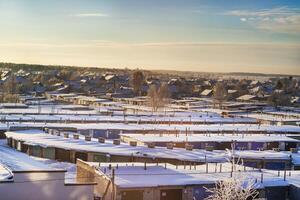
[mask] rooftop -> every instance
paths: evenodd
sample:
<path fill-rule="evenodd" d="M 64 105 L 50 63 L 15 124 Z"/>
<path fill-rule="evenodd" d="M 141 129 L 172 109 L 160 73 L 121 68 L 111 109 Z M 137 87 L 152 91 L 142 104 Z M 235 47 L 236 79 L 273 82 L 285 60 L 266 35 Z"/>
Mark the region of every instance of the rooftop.
<path fill-rule="evenodd" d="M 24 130 L 20 131 L 12 131 L 6 132 L 7 137 L 11 137 L 23 141 L 27 144 L 34 145 L 39 145 L 45 147 L 53 147 L 65 149 L 68 149 L 86 152 L 97 152 L 112 155 L 118 155 L 142 157 L 155 158 L 170 158 L 184 161 L 211 162 L 226 162 L 231 156 L 231 151 L 221 150 L 208 151 L 200 149 L 194 149 L 193 151 L 189 151 L 182 148 L 169 149 L 162 147 L 149 148 L 145 146 L 131 146 L 128 144 L 122 143 L 119 145 L 115 145 L 107 139 L 105 143 L 100 143 L 94 138 L 90 141 L 85 141 L 83 136 L 76 140 L 69 136 L 69 138 L 65 138 L 62 136 L 58 136 L 47 134 L 40 130 Z M 234 152 L 242 158 L 267 159 L 277 159 L 288 160 L 292 158 L 293 162 L 299 163 L 299 154 L 297 153 L 284 152 L 266 151 L 259 151 L 245 150 L 241 151 L 235 150 Z"/>
<path fill-rule="evenodd" d="M 20 172 L 29 172 L 46 171 L 53 172 L 51 171 L 60 172 L 65 172 L 65 170 L 50 167 L 47 165 L 37 161 L 32 158 L 26 154 L 20 152 L 13 149 L 5 145 L 5 140 L 1 140 L 0 145 L 0 182 L 3 181 L 12 181 L 13 173 Z"/>
<path fill-rule="evenodd" d="M 162 164 L 153 164 L 147 163 L 145 168 L 145 163 L 101 163 L 100 168 L 98 163 L 93 163 L 89 162 L 88 164 L 97 168 L 100 174 L 104 174 L 109 177 L 111 177 L 113 168 L 115 171 L 115 184 L 122 188 L 152 187 L 169 186 L 179 186 L 194 185 L 213 184 L 218 181 L 230 178 L 231 176 L 231 171 L 232 163 L 226 163 L 208 164 L 206 169 L 206 165 L 188 166 L 176 166 L 169 164 L 166 165 Z M 247 181 L 252 180 L 258 180 L 254 187 L 259 188 L 270 186 L 285 186 L 291 184 L 295 184 L 299 185 L 300 181 L 300 173 L 296 171 L 291 172 L 291 176 L 288 176 L 284 182 L 283 171 L 279 177 L 277 171 L 267 170 L 261 170 L 240 166 L 242 165 L 235 165 L 236 171 L 233 176 L 240 177 L 247 177 Z M 263 180 L 261 183 L 261 175 L 263 172 Z M 222 165 L 221 169 L 220 173 L 220 165 Z M 111 170 L 109 167 L 111 165 Z"/>
<path fill-rule="evenodd" d="M 242 142 L 300 142 L 300 141 L 286 136 L 285 135 L 273 134 L 247 134 L 243 133 L 237 134 L 235 133 L 234 135 L 232 134 L 187 134 L 189 135 L 183 134 L 176 134 L 178 135 L 172 134 L 122 134 L 123 136 L 132 138 L 139 141 L 146 142 L 229 142 L 233 141 Z"/>

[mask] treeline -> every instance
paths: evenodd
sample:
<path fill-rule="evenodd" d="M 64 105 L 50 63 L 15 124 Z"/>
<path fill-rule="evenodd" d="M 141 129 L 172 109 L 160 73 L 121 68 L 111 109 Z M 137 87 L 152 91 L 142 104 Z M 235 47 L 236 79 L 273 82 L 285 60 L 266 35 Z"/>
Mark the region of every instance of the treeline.
<path fill-rule="evenodd" d="M 15 72 L 16 71 L 22 70 L 27 71 L 27 70 L 34 71 L 47 71 L 54 70 L 63 71 L 61 70 L 70 71 L 86 71 L 99 73 L 106 72 L 111 72 L 118 73 L 116 72 L 134 71 L 132 70 L 128 70 L 127 68 L 123 69 L 109 68 L 87 67 L 73 66 L 55 65 L 51 65 L 31 64 L 26 64 L 8 63 L 0 62 L 0 69 L 6 68 L 10 69 Z"/>

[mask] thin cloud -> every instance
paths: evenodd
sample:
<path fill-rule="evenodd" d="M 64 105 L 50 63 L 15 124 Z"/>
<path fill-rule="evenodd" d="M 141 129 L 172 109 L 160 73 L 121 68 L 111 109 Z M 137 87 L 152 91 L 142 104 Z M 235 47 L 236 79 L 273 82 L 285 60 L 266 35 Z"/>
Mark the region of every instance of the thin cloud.
<path fill-rule="evenodd" d="M 279 32 L 296 34 L 300 33 L 300 8 L 278 7 L 270 9 L 252 10 L 235 10 L 224 13 L 227 15 L 239 17 L 240 21 L 247 23 L 252 26 L 258 29 L 266 30 L 275 32 Z"/>
<path fill-rule="evenodd" d="M 300 14 L 299 13 L 300 10 L 297 8 L 281 7 L 278 7 L 270 9 L 252 10 L 234 10 L 224 13 L 228 15 L 238 16 L 259 17 L 266 17 L 282 16 L 293 15 L 296 13 Z"/>
<path fill-rule="evenodd" d="M 84 18 L 91 17 L 106 17 L 110 16 L 104 13 L 78 13 L 80 14 L 75 14 L 71 16 Z"/>

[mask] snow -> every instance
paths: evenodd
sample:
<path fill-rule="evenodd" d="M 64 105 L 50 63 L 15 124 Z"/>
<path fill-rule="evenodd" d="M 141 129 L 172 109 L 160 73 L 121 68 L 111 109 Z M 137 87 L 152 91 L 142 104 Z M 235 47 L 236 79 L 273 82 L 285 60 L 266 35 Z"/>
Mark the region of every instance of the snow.
<path fill-rule="evenodd" d="M 234 151 L 234 153 L 235 157 L 255 159 L 259 159 L 272 160 L 276 159 L 285 160 L 290 160 L 290 154 L 287 152 L 277 152 L 269 150 L 261 151 L 247 150 L 243 150 L 245 151 Z"/>
<path fill-rule="evenodd" d="M 106 143 L 100 143 L 94 138 L 90 141 L 85 141 L 82 135 L 78 140 L 73 139 L 71 134 L 68 138 L 46 134 L 40 130 L 25 130 L 21 131 L 12 131 L 6 132 L 7 137 L 11 137 L 23 141 L 27 144 L 34 145 L 39 145 L 43 147 L 55 147 L 64 149 L 81 151 L 86 152 L 95 152 L 113 155 L 133 156 L 155 158 L 168 158 L 187 161 L 210 162 L 226 162 L 231 156 L 231 151 L 221 150 L 207 151 L 199 149 L 194 149 L 193 151 L 189 151 L 182 148 L 174 148 L 173 150 L 162 147 L 148 148 L 144 146 L 138 146 L 134 147 L 124 143 L 117 145 L 112 144 L 112 141 L 107 140 Z M 278 159 L 285 160 L 290 159 L 290 156 L 295 156 L 295 162 L 297 162 L 299 158 L 299 154 L 293 154 L 289 152 L 261 151 L 243 150 L 242 151 L 234 150 L 236 157 L 246 158 L 263 159 L 267 160 L 272 159 Z"/>
<path fill-rule="evenodd" d="M 0 106 L 1 109 L 13 108 L 15 109 L 18 108 L 16 109 L 21 108 L 25 108 L 29 107 L 25 104 L 19 103 L 1 103 Z"/>
<path fill-rule="evenodd" d="M 3 141 L 0 147 L 0 163 L 5 166 L 9 168 L 12 172 L 21 171 L 37 171 L 44 170 L 55 171 L 55 169 L 50 167 L 47 165 L 36 161 L 31 158 L 27 155 L 18 151 L 15 150 L 5 145 L 3 145 Z"/>
<path fill-rule="evenodd" d="M 53 115 L 33 114 L 22 115 L 14 114 L 9 115 L 5 114 L 0 114 L 0 118 L 7 120 L 15 121 L 22 120 L 30 120 L 28 121 L 40 120 L 50 122 L 60 120 L 64 121 L 65 120 L 69 120 L 81 122 L 82 120 L 90 122 L 100 122 L 98 121 L 105 122 L 123 122 L 127 121 L 136 123 L 139 122 L 147 123 L 160 122 L 170 123 L 174 122 L 179 123 L 183 122 L 198 123 L 253 123 L 257 121 L 252 119 L 246 118 L 224 118 L 217 116 L 212 117 L 212 116 L 195 117 L 179 116 L 174 117 L 166 116 L 132 116 L 130 115 L 125 117 L 122 115 L 106 116 L 108 115 L 75 115 L 77 114 L 71 115 L 67 115 L 59 114 L 61 115 L 51 114 Z"/>
<path fill-rule="evenodd" d="M 8 128 L 21 127 L 41 128 L 45 127 L 75 128 L 79 130 L 85 130 L 89 129 L 96 130 L 115 130 L 126 131 L 153 130 L 172 131 L 176 130 L 185 132 L 186 130 L 190 131 L 213 132 L 222 132 L 226 131 L 235 132 L 257 132 L 280 133 L 300 133 L 300 127 L 288 125 L 277 126 L 273 125 L 261 125 L 261 126 L 254 124 L 216 124 L 196 125 L 192 125 L 178 124 L 174 125 L 158 124 L 144 124 L 130 123 L 128 124 L 122 123 L 66 123 L 63 121 L 60 123 L 35 123 L 31 122 L 21 123 L 16 122 L 6 123 L 0 123 L 0 130 L 8 130 Z"/>
<path fill-rule="evenodd" d="M 27 172 L 38 171 L 52 171 L 63 172 L 67 171 L 65 174 L 65 183 L 76 183 L 76 165 L 72 163 L 60 162 L 53 160 L 43 158 L 33 157 L 15 150 L 11 148 L 6 145 L 6 140 L 0 140 L 0 183 L 2 182 L 13 181 L 13 172 L 24 172 L 29 171 Z"/>
<path fill-rule="evenodd" d="M 145 171 L 144 167 L 144 163 L 100 163 L 100 168 L 98 163 L 88 163 L 89 165 L 94 166 L 99 170 L 98 173 L 106 175 L 107 177 L 111 177 L 112 170 L 108 169 L 110 164 L 115 171 L 115 183 L 118 187 L 123 188 L 161 187 L 166 186 L 177 186 L 196 185 L 213 184 L 219 181 L 227 179 L 231 177 L 231 163 L 222 163 L 222 172 L 219 171 L 220 167 L 220 163 L 216 164 L 207 164 L 208 173 L 206 173 L 206 165 L 197 165 L 195 170 L 194 166 L 188 166 L 188 164 L 184 170 L 184 166 L 176 166 L 169 164 L 166 165 L 166 169 L 163 164 L 154 164 L 146 163 L 147 167 Z M 291 176 L 287 176 L 285 182 L 284 180 L 282 171 L 280 176 L 277 175 L 277 171 L 267 170 L 261 170 L 240 166 L 242 165 L 235 165 L 237 171 L 232 175 L 237 177 L 242 176 L 247 178 L 246 181 L 252 180 L 257 182 L 255 185 L 256 188 L 261 188 L 269 186 L 286 186 L 290 184 L 300 184 L 300 172 L 296 171 L 293 171 Z M 263 172 L 263 181 L 261 184 L 261 175 Z"/>
<path fill-rule="evenodd" d="M 76 164 L 65 162 L 61 162 L 54 160 L 43 158 L 35 157 L 31 156 L 31 158 L 52 168 L 65 170 L 66 171 L 65 176 L 65 184 L 76 183 L 77 183 L 76 176 Z"/>
<path fill-rule="evenodd" d="M 229 142 L 233 141 L 242 142 L 299 142 L 300 144 L 300 141 L 283 135 L 273 134 L 268 134 L 270 135 L 264 134 L 237 134 L 234 135 L 230 134 L 226 134 L 222 135 L 216 134 L 187 134 L 189 135 L 183 134 L 176 134 L 178 135 L 172 134 L 122 134 L 122 136 L 128 137 L 139 141 L 146 142 Z"/>
<path fill-rule="evenodd" d="M 27 144 L 34 145 L 39 145 L 45 147 L 55 147 L 65 149 L 81 151 L 88 152 L 95 152 L 108 154 L 115 155 L 134 156 L 154 158 L 171 158 L 180 160 L 195 161 L 204 162 L 206 158 L 206 160 L 210 162 L 222 162 L 226 161 L 226 155 L 224 151 L 216 151 L 212 152 L 203 150 L 198 150 L 188 151 L 184 149 L 179 148 L 175 148 L 172 150 L 160 147 L 153 148 L 149 148 L 142 146 L 133 147 L 127 144 L 116 145 L 112 144 L 112 141 L 106 141 L 106 143 L 99 143 L 96 139 L 92 138 L 92 141 L 85 141 L 82 136 L 79 140 L 73 139 L 71 135 L 70 138 L 65 138 L 62 136 L 57 136 L 46 134 L 40 130 L 24 130 L 22 131 L 12 131 L 6 132 L 7 137 L 11 137 L 23 141 Z"/>
<path fill-rule="evenodd" d="M 208 95 L 213 91 L 209 89 L 205 89 L 205 90 L 201 92 L 201 95 L 206 96 Z"/>
<path fill-rule="evenodd" d="M 300 122 L 300 118 L 298 117 L 288 116 L 290 117 L 285 116 L 275 115 L 266 114 L 262 113 L 248 113 L 250 114 L 239 115 L 241 116 L 253 118 L 263 120 L 269 121 L 284 122 Z"/>
<path fill-rule="evenodd" d="M 237 98 L 237 100 L 246 101 L 248 101 L 256 97 L 257 96 L 251 95 L 246 94 L 246 95 L 241 96 Z"/>
<path fill-rule="evenodd" d="M 3 182 L 8 182 L 13 180 L 13 175 L 11 171 L 3 165 L 0 163 L 0 183 Z"/>

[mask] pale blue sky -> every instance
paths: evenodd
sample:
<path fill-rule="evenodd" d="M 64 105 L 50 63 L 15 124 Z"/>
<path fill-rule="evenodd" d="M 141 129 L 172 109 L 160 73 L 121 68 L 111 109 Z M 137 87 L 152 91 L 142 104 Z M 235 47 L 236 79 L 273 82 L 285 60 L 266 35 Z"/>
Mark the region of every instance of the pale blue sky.
<path fill-rule="evenodd" d="M 84 66 L 145 68 L 150 69 L 170 69 L 204 71 L 237 71 L 250 72 L 295 73 L 300 74 L 300 1 L 287 1 L 283 0 L 269 1 L 253 0 L 249 1 L 187 0 L 153 0 L 149 1 L 137 0 L 0 0 L 0 61 L 51 64 L 80 65 Z"/>

